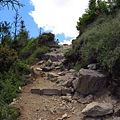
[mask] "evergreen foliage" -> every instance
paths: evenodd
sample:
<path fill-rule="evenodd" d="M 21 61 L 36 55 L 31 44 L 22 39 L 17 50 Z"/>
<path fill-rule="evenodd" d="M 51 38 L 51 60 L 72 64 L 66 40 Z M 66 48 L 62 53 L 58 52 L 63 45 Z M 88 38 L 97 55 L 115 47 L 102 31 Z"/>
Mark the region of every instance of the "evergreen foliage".
<path fill-rule="evenodd" d="M 95 2 L 94 0 L 90 0 L 89 3 L 89 8 L 87 9 L 85 14 L 80 18 L 79 17 L 79 22 L 77 22 L 77 28 L 80 32 L 80 34 L 76 39 L 72 41 L 72 49 L 65 53 L 65 59 L 66 57 L 64 64 L 69 65 L 69 62 L 71 62 L 71 65 L 75 66 L 75 69 L 78 70 L 82 67 L 86 69 L 88 65 L 92 63 L 96 63 L 100 65 L 99 69 L 109 77 L 111 81 L 108 80 L 110 87 L 111 92 L 115 95 L 119 94 L 118 89 L 120 86 L 120 38 L 120 34 L 119 29 L 120 31 L 120 24 L 119 26 L 120 20 L 120 16 L 119 1 L 115 0 L 116 1 L 109 1 L 111 0 L 106 1 L 98 0 Z M 91 14 L 94 16 L 90 16 L 92 11 L 95 11 Z"/>
<path fill-rule="evenodd" d="M 18 97 L 20 92 L 19 87 L 25 85 L 29 83 L 29 80 L 27 80 L 27 75 L 30 74 L 30 70 L 29 65 L 35 63 L 33 62 L 37 59 L 41 59 L 43 54 L 44 54 L 50 50 L 50 46 L 55 45 L 57 45 L 55 41 L 54 40 L 54 34 L 50 33 L 44 33 L 40 35 L 36 38 L 31 38 L 29 37 L 29 33 L 26 29 L 25 23 L 24 22 L 19 15 L 19 12 L 17 8 L 16 10 L 16 6 L 20 6 L 18 7 L 24 6 L 17 0 L 10 1 L 2 0 L 0 2 L 0 7 L 2 8 L 5 6 L 10 7 L 16 11 L 16 14 L 14 18 L 15 19 L 13 23 L 12 24 L 7 22 L 8 21 L 2 22 L 4 21 L 0 22 L 0 120 L 16 120 L 16 119 L 19 115 L 19 110 L 18 110 L 10 104 L 13 100 L 13 98 L 14 98 Z"/>

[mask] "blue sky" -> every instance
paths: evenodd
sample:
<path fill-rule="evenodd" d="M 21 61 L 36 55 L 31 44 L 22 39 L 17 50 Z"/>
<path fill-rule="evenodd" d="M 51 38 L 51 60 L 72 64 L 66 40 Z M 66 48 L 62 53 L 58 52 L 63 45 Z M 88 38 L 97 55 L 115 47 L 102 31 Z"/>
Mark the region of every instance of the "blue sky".
<path fill-rule="evenodd" d="M 88 3 L 88 0 L 83 1 L 81 0 L 19 0 L 21 3 L 25 5 L 25 6 L 18 9 L 19 11 L 20 16 L 22 16 L 22 19 L 23 21 L 24 19 L 27 30 L 29 31 L 30 37 L 36 37 L 39 35 L 40 27 L 42 28 L 41 31 L 44 32 L 50 31 L 55 34 L 55 38 L 58 39 L 59 39 L 60 42 L 70 43 L 70 39 L 71 40 L 76 37 L 77 37 L 78 33 L 77 29 L 76 31 L 76 26 L 78 18 L 82 15 L 87 7 Z M 7 21 L 12 23 L 14 21 L 15 11 L 10 9 L 8 10 L 6 6 L 3 10 L 0 10 L 0 21 Z"/>

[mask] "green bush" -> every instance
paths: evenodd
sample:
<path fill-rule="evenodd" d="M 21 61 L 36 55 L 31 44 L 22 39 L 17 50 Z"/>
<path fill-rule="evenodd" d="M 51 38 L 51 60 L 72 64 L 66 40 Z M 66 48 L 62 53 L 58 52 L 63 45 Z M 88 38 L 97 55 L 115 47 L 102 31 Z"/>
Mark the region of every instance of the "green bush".
<path fill-rule="evenodd" d="M 39 47 L 40 46 L 45 45 L 46 46 L 50 46 L 48 45 L 52 42 L 54 42 L 55 45 L 56 42 L 54 40 L 54 34 L 50 33 L 44 33 L 37 38 L 38 40 Z"/>
<path fill-rule="evenodd" d="M 16 120 L 19 115 L 19 111 L 14 107 L 9 105 L 2 102 L 0 102 L 0 120 Z"/>
<path fill-rule="evenodd" d="M 9 103 L 12 102 L 13 98 L 14 98 L 18 97 L 18 93 L 20 93 L 19 86 L 16 85 L 16 86 L 12 84 L 12 81 L 8 80 L 4 81 L 6 82 L 2 82 L 2 85 L 3 87 L 0 94 L 1 94 L 0 99 L 4 101 L 5 103 Z"/>
<path fill-rule="evenodd" d="M 44 46 L 40 46 L 42 47 L 37 47 L 36 50 L 34 50 L 30 57 L 27 59 L 26 58 L 26 63 L 31 64 L 33 64 L 34 63 L 36 58 L 39 59 L 41 59 L 43 55 L 43 54 L 47 53 L 50 49 L 51 48 Z"/>
<path fill-rule="evenodd" d="M 9 46 L 5 45 L 6 46 L 1 46 L 0 49 L 0 72 L 9 71 L 10 67 L 12 66 L 14 62 L 16 62 L 18 58 L 17 53 L 14 49 L 9 48 Z"/>
<path fill-rule="evenodd" d="M 82 65 L 80 64 L 76 64 L 74 68 L 77 72 L 78 71 L 82 68 Z"/>
<path fill-rule="evenodd" d="M 119 64 L 120 62 L 120 31 L 119 33 L 120 27 L 120 23 L 119 25 L 120 18 L 119 11 L 116 18 L 113 18 L 109 15 L 105 16 L 103 16 L 104 21 L 101 22 L 103 23 L 98 24 L 100 20 L 98 18 L 93 24 L 89 25 L 89 26 L 83 34 L 75 40 L 73 42 L 72 49 L 68 51 L 65 55 L 66 59 L 66 61 L 73 60 L 76 64 L 77 60 L 82 66 L 82 67 L 86 67 L 88 64 L 93 63 L 100 63 L 101 69 L 113 75 L 115 75 L 119 73 L 120 72 L 119 68 L 120 68 Z M 102 19 L 101 16 L 100 19 Z M 75 61 L 74 59 L 75 57 Z"/>
<path fill-rule="evenodd" d="M 28 65 L 21 61 L 19 61 L 14 64 L 14 69 L 16 69 L 19 73 L 20 74 L 30 74 L 30 69 Z"/>
<path fill-rule="evenodd" d="M 28 45 L 27 43 L 27 47 L 26 45 L 21 51 L 20 56 L 21 59 L 27 59 L 33 52 L 34 51 L 35 51 L 38 46 L 37 44 L 38 44 L 36 39 L 32 39 L 30 41 L 29 39 Z"/>
<path fill-rule="evenodd" d="M 42 47 L 38 47 L 35 51 L 34 53 L 36 58 L 41 59 L 41 57 L 44 56 L 42 55 L 46 53 L 51 49 L 49 47 L 43 46 Z"/>

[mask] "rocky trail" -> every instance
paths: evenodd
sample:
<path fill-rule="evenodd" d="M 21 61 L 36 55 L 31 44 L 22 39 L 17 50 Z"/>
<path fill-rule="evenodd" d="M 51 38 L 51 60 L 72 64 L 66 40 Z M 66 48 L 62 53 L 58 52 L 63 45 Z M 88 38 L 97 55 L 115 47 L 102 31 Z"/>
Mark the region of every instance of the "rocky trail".
<path fill-rule="evenodd" d="M 119 100 L 117 100 L 110 96 L 110 93 L 106 89 L 102 90 L 99 94 L 93 95 L 94 94 L 89 94 L 89 91 L 95 92 L 94 91 L 93 89 L 97 90 L 97 88 L 101 85 L 100 83 L 97 85 L 94 79 L 94 85 L 91 89 L 91 85 L 89 84 L 87 89 L 87 84 L 82 82 L 79 84 L 83 85 L 86 84 L 86 88 L 85 86 L 81 87 L 78 83 L 79 79 L 78 73 L 73 69 L 68 70 L 64 68 L 63 69 L 62 63 L 64 60 L 64 55 L 63 57 L 64 52 L 70 48 L 70 46 L 66 45 L 64 45 L 59 48 L 51 48 L 51 52 L 46 54 L 43 58 L 43 60 L 39 61 L 33 66 L 33 70 L 31 73 L 32 77 L 31 78 L 31 83 L 21 88 L 22 92 L 17 100 L 16 99 L 10 104 L 15 104 L 15 106 L 19 108 L 21 113 L 18 119 L 16 120 L 120 120 L 120 115 L 119 113 L 120 109 Z M 39 89 L 39 90 L 68 90 L 68 92 L 64 91 L 62 92 L 65 94 L 58 95 L 54 95 L 54 93 L 53 92 L 49 92 L 45 93 L 45 91 L 41 94 L 33 94 L 39 91 L 35 91 Z M 88 93 L 85 96 L 79 93 L 79 92 Z M 90 71 L 88 71 L 89 76 L 91 75 Z M 101 74 L 97 75 L 101 77 Z M 33 93 L 31 93 L 31 90 L 33 90 Z M 96 88 L 93 87 L 96 86 L 98 87 Z M 86 71 L 84 71 L 85 75 Z M 102 80 L 102 84 L 104 84 L 103 82 Z M 91 108 L 91 110 L 88 109 Z M 81 89 L 78 88 L 80 87 Z"/>

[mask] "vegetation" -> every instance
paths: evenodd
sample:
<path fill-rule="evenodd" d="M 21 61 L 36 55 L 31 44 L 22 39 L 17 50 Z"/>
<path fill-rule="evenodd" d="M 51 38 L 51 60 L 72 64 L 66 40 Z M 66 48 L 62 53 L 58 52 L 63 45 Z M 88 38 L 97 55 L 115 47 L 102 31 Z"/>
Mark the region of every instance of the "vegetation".
<path fill-rule="evenodd" d="M 65 59 L 64 63 L 69 69 L 72 65 L 77 71 L 82 67 L 86 68 L 88 64 L 95 63 L 99 63 L 101 71 L 107 74 L 111 80 L 110 84 L 110 88 L 113 93 L 117 93 L 120 82 L 120 52 L 120 23 L 119 25 L 120 17 L 120 0 L 116 0 L 112 3 L 111 0 L 106 1 L 98 0 L 89 0 L 88 8 L 83 15 L 79 19 L 76 27 L 79 32 L 79 36 L 74 40 L 72 42 L 72 47 L 69 51 L 65 53 Z M 10 1 L 0 0 L 0 7 L 9 6 L 16 10 L 16 14 L 14 18 L 15 18 L 14 24 L 9 23 L 6 21 L 1 21 L 0 24 L 0 35 L 1 33 L 0 40 L 0 79 L 0 120 L 15 120 L 19 115 L 19 111 L 10 104 L 14 98 L 18 97 L 20 92 L 19 87 L 27 84 L 28 83 L 26 75 L 30 74 L 30 70 L 29 65 L 33 64 L 36 60 L 40 60 L 42 57 L 42 55 L 49 51 L 51 46 L 56 46 L 57 44 L 54 38 L 54 34 L 50 33 L 44 33 L 35 38 L 30 38 L 24 22 L 19 15 L 18 11 L 14 6 L 24 6 L 16 0 Z"/>
<path fill-rule="evenodd" d="M 112 94 L 117 94 L 119 86 L 120 80 L 120 32 L 119 33 L 120 27 L 119 23 L 120 19 L 120 11 L 119 7 L 120 1 L 111 2 L 108 0 L 107 2 L 99 0 L 96 3 L 96 0 L 90 0 L 89 3 L 89 8 L 87 9 L 85 14 L 80 18 L 78 23 L 77 24 L 77 28 L 80 32 L 80 34 L 76 39 L 72 41 L 72 49 L 71 49 L 67 52 L 65 54 L 66 59 L 64 64 L 66 64 L 70 62 L 74 65 L 80 67 L 75 67 L 77 70 L 82 67 L 87 68 L 87 65 L 93 63 L 99 63 L 101 71 L 108 75 L 110 81 L 108 81 L 110 84 L 110 90 L 114 93 Z"/>
<path fill-rule="evenodd" d="M 30 74 L 30 70 L 29 66 L 35 62 L 36 58 L 41 59 L 43 54 L 44 54 L 49 51 L 51 46 L 53 45 L 57 45 L 55 41 L 54 40 L 54 34 L 50 33 L 44 33 L 40 35 L 36 38 L 31 38 L 29 37 L 29 33 L 26 29 L 26 28 L 25 24 L 23 20 L 22 21 L 17 8 L 16 9 L 17 6 L 22 7 L 23 5 L 17 0 L 11 0 L 5 1 L 7 0 L 1 0 L 0 3 L 0 7 L 1 9 L 5 7 L 6 6 L 11 8 L 15 10 L 16 12 L 14 19 L 15 19 L 12 24 L 7 22 L 8 21 L 1 21 L 0 24 L 0 72 L 0 120 L 16 120 L 16 119 L 19 115 L 19 111 L 15 107 L 10 104 L 13 100 L 13 99 L 18 97 L 20 92 L 19 87 L 28 84 L 27 75 Z"/>

